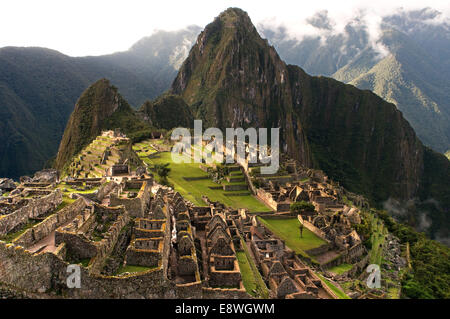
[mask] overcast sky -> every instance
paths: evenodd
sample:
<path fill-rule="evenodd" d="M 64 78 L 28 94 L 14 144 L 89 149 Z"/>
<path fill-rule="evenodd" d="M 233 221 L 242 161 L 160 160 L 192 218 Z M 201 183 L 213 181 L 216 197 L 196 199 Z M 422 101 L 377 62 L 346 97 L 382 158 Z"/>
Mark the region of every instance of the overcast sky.
<path fill-rule="evenodd" d="M 248 12 L 254 24 L 285 25 L 295 36 L 314 32 L 306 24 L 304 20 L 321 10 L 328 10 L 328 15 L 335 23 L 334 27 L 338 29 L 358 13 L 363 15 L 369 24 L 377 24 L 381 16 L 394 12 L 401 7 L 408 9 L 420 9 L 426 7 L 431 7 L 442 12 L 444 19 L 450 17 L 450 0 L 340 0 L 299 0 L 289 1 L 279 0 L 237 1 L 169 0 L 159 1 L 129 0 L 125 1 L 107 0 L 2 0 L 0 4 L 0 47 L 9 46 L 39 46 L 55 49 L 71 56 L 98 55 L 127 50 L 133 43 L 145 36 L 151 35 L 156 29 L 169 30 L 176 30 L 192 24 L 203 26 L 210 22 L 222 11 L 229 7 L 239 7 Z"/>

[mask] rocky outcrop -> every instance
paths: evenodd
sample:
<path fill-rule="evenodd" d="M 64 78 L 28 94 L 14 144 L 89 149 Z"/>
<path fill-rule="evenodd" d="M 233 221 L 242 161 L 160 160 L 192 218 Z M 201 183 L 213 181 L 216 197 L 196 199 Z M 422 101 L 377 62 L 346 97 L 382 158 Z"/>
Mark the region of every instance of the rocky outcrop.
<path fill-rule="evenodd" d="M 58 181 L 59 175 L 57 170 L 55 169 L 43 169 L 43 170 L 36 172 L 32 178 L 28 176 L 21 176 L 20 178 L 20 182 L 23 183 L 54 183 Z"/>
<path fill-rule="evenodd" d="M 4 178 L 0 178 L 0 192 L 6 192 L 14 190 L 16 187 L 16 185 L 12 179 Z"/>

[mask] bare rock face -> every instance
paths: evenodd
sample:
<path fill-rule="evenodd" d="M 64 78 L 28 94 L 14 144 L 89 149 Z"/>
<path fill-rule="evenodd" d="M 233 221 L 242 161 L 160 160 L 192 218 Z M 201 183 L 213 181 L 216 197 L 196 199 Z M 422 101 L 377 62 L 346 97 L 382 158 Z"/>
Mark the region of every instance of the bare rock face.
<path fill-rule="evenodd" d="M 29 176 L 21 176 L 19 180 L 20 180 L 20 183 L 27 183 L 32 182 L 32 178 Z"/>
<path fill-rule="evenodd" d="M 12 179 L 4 178 L 2 179 L 0 179 L 0 191 L 6 192 L 14 190 L 16 188 L 16 184 L 15 183 Z"/>
<path fill-rule="evenodd" d="M 57 181 L 58 179 L 58 171 L 55 169 L 46 169 L 36 172 L 32 180 L 32 182 L 49 183 L 53 183 Z"/>

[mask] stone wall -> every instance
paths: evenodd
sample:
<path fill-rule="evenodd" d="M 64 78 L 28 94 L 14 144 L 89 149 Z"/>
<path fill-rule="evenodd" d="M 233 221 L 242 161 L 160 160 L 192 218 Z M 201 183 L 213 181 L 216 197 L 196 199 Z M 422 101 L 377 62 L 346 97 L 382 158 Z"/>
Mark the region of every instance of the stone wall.
<path fill-rule="evenodd" d="M 68 289 L 66 284 L 68 263 L 62 260 L 52 253 L 33 254 L 19 246 L 4 243 L 0 241 L 0 281 L 19 289 L 31 292 L 47 293 L 52 291 L 65 298 L 87 298 L 91 299 L 102 298 L 176 298 L 176 289 L 173 283 L 163 280 L 162 267 L 150 270 L 146 272 L 134 275 L 112 276 L 89 274 L 88 269 L 81 267 L 81 288 Z"/>
<path fill-rule="evenodd" d="M 329 244 L 329 240 L 326 237 L 325 233 L 323 231 L 316 227 L 311 223 L 301 217 L 301 215 L 297 215 L 299 216 L 297 217 L 300 223 L 304 225 L 304 227 L 305 227 L 316 235 L 320 238 L 328 242 Z"/>
<path fill-rule="evenodd" d="M 267 192 L 263 189 L 262 188 L 258 188 L 257 191 L 257 197 L 272 209 L 272 210 L 277 211 L 277 202 L 274 200 L 273 199 L 271 194 Z"/>
<path fill-rule="evenodd" d="M 30 246 L 39 241 L 47 236 L 58 227 L 75 218 L 76 215 L 86 207 L 85 201 L 81 197 L 78 200 L 67 206 L 62 209 L 56 213 L 48 217 L 40 223 L 27 230 L 20 236 L 13 241 L 14 244 L 20 245 L 26 248 Z"/>
<path fill-rule="evenodd" d="M 149 267 L 155 267 L 159 265 L 162 260 L 162 256 L 160 251 L 146 251 L 142 250 L 132 249 L 128 248 L 126 252 L 126 261 L 127 265 L 133 265 Z"/>
<path fill-rule="evenodd" d="M 332 245 L 327 243 L 315 248 L 310 249 L 305 251 L 308 255 L 313 256 L 321 255 L 332 249 Z"/>
<path fill-rule="evenodd" d="M 110 198 L 110 206 L 118 206 L 123 205 L 131 216 L 136 217 L 144 217 L 144 213 L 147 206 L 150 201 L 151 197 L 151 190 L 150 192 L 151 186 L 146 182 L 144 182 L 136 198 L 131 199 L 127 198 L 119 198 L 117 194 L 111 193 Z"/>
<path fill-rule="evenodd" d="M 34 199 L 30 199 L 27 205 L 21 208 L 10 214 L 6 215 L 0 216 L 0 235 L 4 235 L 6 234 L 21 224 L 24 224 L 28 222 L 28 219 L 33 218 L 39 217 L 55 209 L 58 205 L 62 203 L 62 192 L 58 189 L 48 195 L 40 198 Z"/>
<path fill-rule="evenodd" d="M 110 193 L 114 190 L 114 188 L 118 187 L 118 184 L 112 181 L 109 182 L 104 184 L 103 184 L 99 189 L 96 195 L 96 200 L 100 202 Z"/>
<path fill-rule="evenodd" d="M 122 228 L 130 222 L 130 218 L 126 210 L 124 212 L 122 207 L 119 209 L 122 210 L 124 214 L 119 215 L 116 221 L 111 226 L 108 231 L 100 242 L 96 242 L 97 253 L 93 260 L 91 261 L 90 266 L 92 272 L 100 272 L 104 265 L 106 259 L 114 248 L 117 241 Z"/>
<path fill-rule="evenodd" d="M 183 284 L 177 284 L 176 287 L 176 293 L 178 297 L 178 298 L 183 299 L 198 299 L 202 298 L 202 285 L 201 281 L 196 281 L 198 282 L 194 282 Z"/>
<path fill-rule="evenodd" d="M 223 190 L 226 191 L 235 191 L 244 190 L 248 190 L 248 186 L 245 184 L 226 184 L 224 185 L 223 186 Z"/>
<path fill-rule="evenodd" d="M 356 245 L 347 250 L 341 251 L 340 255 L 324 264 L 320 265 L 324 268 L 327 269 L 332 267 L 337 266 L 343 263 L 354 263 L 356 259 L 357 260 L 365 253 L 365 249 L 363 245 L 360 243 Z"/>
<path fill-rule="evenodd" d="M 251 191 L 253 195 L 257 195 L 257 189 L 253 184 L 252 180 L 248 173 L 248 170 L 244 168 L 242 171 L 245 178 L 245 180 L 248 186 L 249 186 L 249 190 Z"/>
<path fill-rule="evenodd" d="M 254 299 L 244 290 L 246 289 L 226 289 L 214 288 L 204 287 L 202 290 L 203 294 L 203 298 L 214 299 Z"/>
<path fill-rule="evenodd" d="M 226 287 L 238 285 L 241 281 L 241 273 L 238 271 L 230 270 L 232 271 L 218 271 L 213 268 L 215 267 L 212 267 L 213 269 L 209 271 L 209 282 L 211 286 L 218 287 Z"/>
<path fill-rule="evenodd" d="M 92 258 L 97 255 L 97 249 L 94 243 L 83 237 L 78 234 L 69 232 L 63 232 L 55 231 L 55 244 L 58 245 L 65 242 L 67 251 L 72 257 L 72 258 L 80 260 L 83 259 Z"/>

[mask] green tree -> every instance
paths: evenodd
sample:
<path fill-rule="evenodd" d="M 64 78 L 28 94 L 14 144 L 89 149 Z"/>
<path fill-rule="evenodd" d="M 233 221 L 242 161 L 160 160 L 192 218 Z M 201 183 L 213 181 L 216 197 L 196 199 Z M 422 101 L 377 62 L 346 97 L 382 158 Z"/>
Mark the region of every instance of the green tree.
<path fill-rule="evenodd" d="M 290 210 L 292 213 L 299 214 L 303 214 L 306 212 L 314 212 L 315 208 L 313 204 L 309 202 L 303 201 L 298 201 L 300 202 L 295 202 L 290 205 Z"/>
<path fill-rule="evenodd" d="M 164 164 L 156 164 L 152 167 L 152 171 L 156 172 L 160 177 L 161 179 L 166 181 L 169 174 L 171 170 L 171 168 L 169 168 L 170 163 L 166 163 Z"/>

